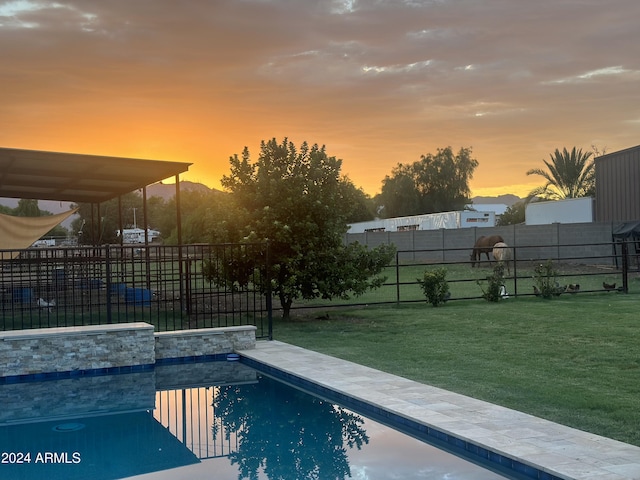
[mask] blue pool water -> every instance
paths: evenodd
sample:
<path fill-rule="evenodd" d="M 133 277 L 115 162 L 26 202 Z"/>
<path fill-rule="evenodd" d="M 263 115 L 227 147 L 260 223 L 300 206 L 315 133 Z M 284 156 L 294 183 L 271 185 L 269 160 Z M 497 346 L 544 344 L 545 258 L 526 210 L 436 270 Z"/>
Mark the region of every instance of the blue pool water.
<path fill-rule="evenodd" d="M 0 384 L 0 479 L 95 479 L 135 478 L 140 480 L 213 479 L 222 480 L 243 478 L 260 480 L 345 479 L 421 479 L 492 480 L 504 477 L 327 400 L 302 391 L 238 362 L 221 362 L 169 364 L 133 373 Z"/>

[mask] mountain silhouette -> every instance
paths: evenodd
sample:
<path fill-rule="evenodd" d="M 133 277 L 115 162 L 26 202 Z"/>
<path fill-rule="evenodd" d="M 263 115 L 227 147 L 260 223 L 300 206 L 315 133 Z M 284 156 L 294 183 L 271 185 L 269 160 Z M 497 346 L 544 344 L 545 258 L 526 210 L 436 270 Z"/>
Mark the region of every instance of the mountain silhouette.
<path fill-rule="evenodd" d="M 521 198 L 515 195 L 511 194 L 504 194 L 496 197 L 478 196 L 472 198 L 472 203 L 477 205 L 488 204 L 503 204 L 509 207 L 522 200 Z"/>

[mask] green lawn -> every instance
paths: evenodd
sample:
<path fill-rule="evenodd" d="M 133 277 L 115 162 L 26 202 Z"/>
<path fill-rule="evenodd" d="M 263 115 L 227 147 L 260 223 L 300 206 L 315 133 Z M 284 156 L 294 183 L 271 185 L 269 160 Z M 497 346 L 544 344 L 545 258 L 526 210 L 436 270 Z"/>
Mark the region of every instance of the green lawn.
<path fill-rule="evenodd" d="M 425 303 L 383 307 L 375 306 L 336 309 L 292 311 L 293 319 L 286 322 L 276 318 L 274 322 L 274 339 L 279 340 L 501 405 L 567 425 L 640 446 L 640 295 L 611 292 L 559 296 L 550 300 L 533 297 L 512 298 L 495 303 L 478 300 L 460 300 L 435 308 Z"/>

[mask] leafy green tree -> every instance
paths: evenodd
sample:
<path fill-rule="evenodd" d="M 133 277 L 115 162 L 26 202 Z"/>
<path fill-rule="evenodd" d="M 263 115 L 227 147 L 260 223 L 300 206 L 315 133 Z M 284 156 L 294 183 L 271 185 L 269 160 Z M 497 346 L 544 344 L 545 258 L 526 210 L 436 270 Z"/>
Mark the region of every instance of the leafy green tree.
<path fill-rule="evenodd" d="M 175 209 L 171 210 L 168 208 L 167 203 L 162 197 L 156 196 L 148 196 L 147 201 L 147 206 L 148 226 L 156 230 L 160 231 L 162 236 L 167 236 L 171 233 L 171 229 L 167 230 L 164 226 L 166 221 L 168 223 L 167 217 L 173 220 L 174 224 L 177 221 L 175 220 L 176 214 Z M 140 225 L 143 225 L 143 218 L 141 218 Z M 141 211 L 141 215 L 143 215 L 143 211 Z"/>
<path fill-rule="evenodd" d="M 240 242 L 244 235 L 244 228 L 248 221 L 246 217 L 246 210 L 237 207 L 232 195 L 216 191 L 206 192 L 194 192 L 186 192 L 181 199 L 182 229 L 182 243 L 233 243 Z M 177 244 L 177 231 L 175 227 L 175 213 L 172 220 L 173 229 L 166 242 L 170 244 Z M 175 205 L 170 203 L 168 209 L 175 212 Z"/>
<path fill-rule="evenodd" d="M 422 213 L 427 213 L 422 211 L 419 192 L 416 187 L 415 181 L 411 172 L 411 167 L 403 164 L 398 164 L 392 171 L 392 176 L 385 176 L 381 193 L 376 198 L 376 203 L 380 208 L 379 213 L 384 218 L 390 218 L 403 216 L 416 215 Z"/>
<path fill-rule="evenodd" d="M 230 175 L 223 177 L 221 184 L 232 194 L 240 216 L 245 223 L 238 232 L 243 242 L 270 242 L 271 272 L 262 271 L 262 278 L 270 278 L 272 293 L 279 298 L 284 318 L 289 318 L 291 305 L 295 299 L 330 298 L 349 298 L 350 294 L 357 295 L 381 285 L 384 279 L 378 275 L 393 257 L 395 249 L 386 245 L 370 250 L 359 244 L 343 245 L 343 237 L 347 230 L 348 209 L 344 207 L 345 182 L 340 179 L 341 160 L 328 156 L 324 147 L 302 143 L 299 150 L 285 138 L 280 144 L 274 139 L 262 143 L 258 160 L 252 163 L 248 149 L 244 149 L 241 158 L 236 155 L 230 158 Z M 264 264 L 256 258 L 255 265 Z M 267 293 L 267 285 L 262 285 L 263 291 Z"/>
<path fill-rule="evenodd" d="M 373 199 L 360 188 L 356 187 L 349 178 L 345 176 L 341 179 L 342 187 L 342 206 L 345 210 L 345 218 L 348 223 L 362 222 L 375 219 L 375 208 Z"/>
<path fill-rule="evenodd" d="M 185 191 L 180 193 L 180 211 L 182 227 L 182 239 L 183 243 L 188 243 L 205 242 L 204 233 L 201 229 L 204 224 L 202 216 L 203 210 L 211 200 L 209 196 L 203 192 L 197 191 Z M 176 205 L 175 195 L 163 204 L 163 215 L 157 219 L 158 223 L 157 229 L 162 233 L 166 243 L 171 244 L 178 244 L 177 228 Z"/>
<path fill-rule="evenodd" d="M 497 222 L 497 226 L 515 225 L 525 223 L 525 219 L 526 201 L 520 201 L 507 208 L 505 212 L 501 215 Z"/>
<path fill-rule="evenodd" d="M 187 190 L 182 192 L 180 197 L 182 232 L 182 243 L 218 243 L 239 242 L 245 233 L 241 232 L 247 222 L 245 211 L 237 206 L 233 194 L 212 190 Z M 150 226 L 160 231 L 165 244 L 178 244 L 175 196 L 166 201 L 160 197 L 151 196 L 147 200 L 147 207 Z M 374 218 L 373 211 L 373 201 L 363 190 L 356 187 L 347 176 L 340 178 L 341 198 L 340 206 L 344 211 L 347 223 L 370 220 Z"/>
<path fill-rule="evenodd" d="M 594 193 L 595 189 L 594 164 L 592 158 L 592 152 L 584 152 L 580 149 L 573 148 L 570 152 L 565 147 L 561 153 L 557 148 L 550 156 L 550 161 L 543 160 L 548 170 L 537 168 L 526 171 L 527 175 L 538 175 L 547 180 L 545 184 L 532 190 L 529 194 L 529 198 L 536 196 L 551 200 L 583 197 Z"/>
<path fill-rule="evenodd" d="M 17 206 L 13 211 L 13 215 L 20 217 L 38 217 L 42 215 L 42 212 L 39 207 L 37 199 L 20 199 Z"/>
<path fill-rule="evenodd" d="M 386 218 L 449 211 L 462 210 L 470 201 L 469 181 L 478 165 L 478 160 L 471 158 L 471 148 L 462 148 L 455 155 L 450 146 L 442 149 L 438 149 L 436 154 L 422 155 L 420 160 L 409 165 L 399 164 L 392 170 L 392 175 L 384 178 L 381 194 L 377 198 L 378 203 L 382 206 L 382 215 Z"/>

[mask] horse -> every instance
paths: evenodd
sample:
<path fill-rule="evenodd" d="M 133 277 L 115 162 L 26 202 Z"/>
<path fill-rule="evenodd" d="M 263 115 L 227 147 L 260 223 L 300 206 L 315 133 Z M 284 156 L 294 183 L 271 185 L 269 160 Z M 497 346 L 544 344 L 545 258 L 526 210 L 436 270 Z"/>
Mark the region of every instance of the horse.
<path fill-rule="evenodd" d="M 508 275 L 510 275 L 510 266 L 509 262 L 511 261 L 513 256 L 511 248 L 507 244 L 503 242 L 498 242 L 493 246 L 492 252 L 494 259 L 498 262 L 503 262 L 506 264 Z"/>
<path fill-rule="evenodd" d="M 492 235 L 490 236 L 482 236 L 477 239 L 474 245 L 470 258 L 472 267 L 475 267 L 476 263 L 480 264 L 481 260 L 481 256 L 484 252 L 490 265 L 491 264 L 491 260 L 489 256 L 489 252 L 493 251 L 493 246 L 497 243 L 504 242 L 504 238 L 499 235 Z"/>

